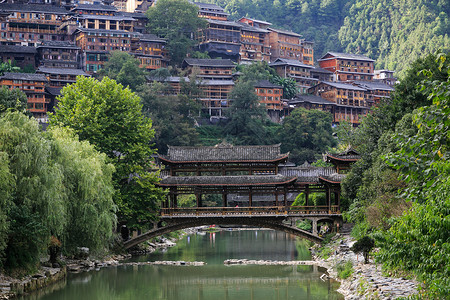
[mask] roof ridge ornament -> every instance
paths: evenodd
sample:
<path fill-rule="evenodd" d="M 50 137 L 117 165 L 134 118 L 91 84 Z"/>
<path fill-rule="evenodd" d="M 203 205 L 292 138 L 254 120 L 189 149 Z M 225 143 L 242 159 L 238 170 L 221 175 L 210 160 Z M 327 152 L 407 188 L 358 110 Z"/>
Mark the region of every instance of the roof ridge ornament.
<path fill-rule="evenodd" d="M 222 142 L 218 144 L 215 145 L 214 148 L 233 148 L 233 145 L 231 143 L 227 143 L 226 140 L 222 140 Z"/>

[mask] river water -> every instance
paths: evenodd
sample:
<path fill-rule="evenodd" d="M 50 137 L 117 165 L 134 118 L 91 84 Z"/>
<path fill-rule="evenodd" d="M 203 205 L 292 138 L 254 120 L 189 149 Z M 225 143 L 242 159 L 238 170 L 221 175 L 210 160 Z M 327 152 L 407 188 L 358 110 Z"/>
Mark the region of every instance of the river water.
<path fill-rule="evenodd" d="M 67 281 L 54 286 L 49 289 L 21 299 L 70 300 L 89 300 L 93 299 L 124 300 L 138 299 L 167 300 L 239 300 L 249 299 L 268 300 L 303 299 L 343 299 L 343 296 L 337 293 L 338 283 L 330 280 L 323 281 L 319 278 L 324 270 L 314 266 L 269 266 L 241 265 L 225 266 L 222 261 L 232 258 L 240 259 L 291 260 L 310 260 L 309 243 L 284 233 L 270 230 L 244 230 L 240 231 L 221 231 L 214 233 L 199 234 L 187 236 L 178 242 L 176 246 L 165 251 L 160 251 L 134 259 L 134 261 L 178 260 L 187 261 L 203 261 L 208 264 L 201 266 L 123 266 L 107 268 L 86 273 L 69 274 Z"/>

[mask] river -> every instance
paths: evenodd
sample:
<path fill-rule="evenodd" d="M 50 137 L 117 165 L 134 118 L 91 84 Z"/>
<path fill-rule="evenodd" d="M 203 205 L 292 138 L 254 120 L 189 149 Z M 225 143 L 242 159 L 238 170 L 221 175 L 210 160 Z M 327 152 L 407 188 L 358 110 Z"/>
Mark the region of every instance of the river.
<path fill-rule="evenodd" d="M 343 296 L 337 293 L 338 283 L 330 280 L 323 281 L 319 278 L 324 270 L 313 266 L 267 266 L 241 265 L 225 266 L 222 261 L 232 258 L 240 259 L 291 260 L 310 260 L 309 243 L 284 233 L 270 230 L 242 230 L 240 231 L 221 231 L 214 233 L 189 235 L 180 240 L 175 247 L 133 259 L 133 261 L 179 260 L 188 261 L 203 261 L 208 264 L 201 266 L 155 266 L 149 265 L 112 267 L 86 273 L 69 274 L 67 281 L 36 294 L 21 298 L 25 300 L 37 299 L 48 300 L 89 300 L 93 299 L 124 300 L 138 299 L 167 300 L 234 300 L 253 299 L 264 300 L 307 299 L 343 299 Z"/>

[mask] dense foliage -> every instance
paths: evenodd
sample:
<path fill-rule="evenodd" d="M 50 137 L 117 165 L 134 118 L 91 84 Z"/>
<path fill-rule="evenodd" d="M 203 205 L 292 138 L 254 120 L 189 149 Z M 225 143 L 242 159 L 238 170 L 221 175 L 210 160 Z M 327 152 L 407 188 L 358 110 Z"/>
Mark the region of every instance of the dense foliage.
<path fill-rule="evenodd" d="M 140 64 L 139 60 L 134 57 L 126 52 L 118 51 L 114 51 L 110 53 L 107 61 L 99 72 L 100 77 L 107 77 L 115 80 L 123 86 L 129 88 L 133 91 L 136 91 L 138 87 L 146 83 L 145 73 L 144 69 L 140 68 L 139 65 Z"/>
<path fill-rule="evenodd" d="M 27 105 L 27 98 L 26 94 L 22 91 L 18 89 L 12 89 L 12 90 L 4 86 L 0 88 L 0 113 L 2 113 L 8 110 L 19 111 L 25 112 Z"/>
<path fill-rule="evenodd" d="M 66 126 L 72 128 L 81 140 L 87 140 L 99 151 L 106 154 L 117 170 L 113 175 L 116 192 L 113 198 L 119 209 L 118 213 L 119 221 L 127 223 L 130 227 L 138 227 L 140 223 L 154 218 L 154 213 L 163 195 L 163 190 L 153 187 L 157 180 L 156 174 L 148 172 L 151 167 L 151 156 L 154 152 L 151 147 L 151 141 L 154 135 L 151 120 L 143 116 L 141 100 L 137 95 L 108 77 L 104 77 L 101 82 L 92 78 L 78 77 L 76 83 L 63 88 L 57 109 L 54 115 L 50 115 L 50 126 Z"/>
<path fill-rule="evenodd" d="M 400 172 L 402 180 L 406 181 L 407 187 L 403 191 L 402 197 L 413 203 L 412 208 L 396 221 L 384 236 L 383 247 L 379 257 L 390 267 L 395 268 L 401 267 L 405 269 L 414 271 L 425 280 L 429 297 L 440 298 L 450 295 L 450 267 L 449 263 L 450 253 L 450 158 L 450 65 L 449 56 L 439 56 L 440 70 L 447 73 L 447 79 L 443 81 L 425 81 L 422 90 L 427 91 L 432 104 L 414 111 L 411 122 L 416 130 L 407 132 L 398 131 L 394 134 L 393 138 L 398 147 L 398 151 L 385 155 L 389 165 Z M 433 74 L 429 71 L 424 74 L 431 78 Z"/>
<path fill-rule="evenodd" d="M 426 298 L 443 299 L 449 292 L 450 222 L 449 158 L 450 132 L 450 118 L 449 101 L 450 97 L 449 78 L 450 55 L 439 54 L 416 61 L 406 73 L 407 77 L 398 85 L 391 99 L 383 103 L 368 116 L 360 127 L 349 135 L 349 139 L 361 154 L 363 158 L 355 164 L 343 183 L 344 196 L 352 202 L 346 215 L 349 220 L 356 223 L 352 233 L 358 238 L 371 233 L 381 248 L 378 258 L 387 268 L 412 271 L 424 281 Z"/>
<path fill-rule="evenodd" d="M 207 21 L 197 16 L 199 7 L 185 0 L 158 0 L 154 6 L 150 7 L 147 12 L 148 22 L 147 26 L 149 31 L 167 40 L 167 47 L 171 60 L 174 65 L 180 65 L 187 53 L 191 52 L 192 48 L 195 44 L 191 37 L 200 29 L 206 27 Z"/>
<path fill-rule="evenodd" d="M 115 206 L 112 200 L 113 188 L 111 178 L 114 167 L 106 162 L 106 156 L 96 151 L 93 146 L 86 142 L 79 142 L 77 137 L 69 130 L 56 127 L 46 133 L 41 132 L 37 122 L 18 112 L 8 112 L 0 117 L 0 248 L 0 265 L 7 269 L 22 268 L 26 270 L 33 269 L 39 261 L 39 256 L 46 251 L 51 235 L 61 239 L 63 250 L 68 254 L 73 253 L 77 247 L 89 247 L 92 251 L 101 250 L 107 246 L 115 221 Z"/>
<path fill-rule="evenodd" d="M 358 0 L 350 9 L 343 26 L 339 29 L 339 39 L 343 48 L 346 52 L 364 54 L 376 60 L 376 68 L 395 70 L 399 71 L 404 70 L 413 62 L 424 53 L 433 53 L 438 50 L 450 50 L 450 24 L 449 20 L 450 8 L 450 1 L 446 0 L 437 1 L 423 0 L 408 0 L 404 1 L 384 0 Z"/>
<path fill-rule="evenodd" d="M 377 68 L 396 70 L 401 74 L 413 61 L 427 53 L 431 53 L 439 49 L 443 50 L 450 49 L 450 24 L 449 20 L 450 8 L 450 2 L 446 0 L 433 1 L 429 0 L 414 1 L 410 0 L 399 1 L 387 0 L 278 0 L 274 1 L 262 0 L 204 0 L 208 2 L 218 4 L 227 11 L 232 19 L 236 20 L 245 16 L 271 22 L 274 27 L 281 27 L 301 34 L 308 40 L 314 41 L 315 58 L 319 58 L 328 51 L 345 51 L 367 55 L 371 58 L 377 60 Z"/>
<path fill-rule="evenodd" d="M 319 156 L 335 145 L 335 141 L 332 135 L 332 129 L 331 127 L 332 117 L 330 113 L 317 110 L 309 110 L 302 108 L 297 108 L 287 117 L 283 121 L 280 131 L 280 141 L 282 144 L 282 151 L 286 152 L 290 151 L 290 160 L 296 163 L 302 163 L 305 161 L 312 162 L 316 160 L 318 154 Z"/>

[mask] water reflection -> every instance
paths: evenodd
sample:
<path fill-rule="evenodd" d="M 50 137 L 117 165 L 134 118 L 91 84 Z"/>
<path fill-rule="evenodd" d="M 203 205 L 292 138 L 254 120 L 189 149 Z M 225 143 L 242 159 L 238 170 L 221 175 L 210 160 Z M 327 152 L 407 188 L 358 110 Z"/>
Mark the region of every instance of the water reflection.
<path fill-rule="evenodd" d="M 161 252 L 138 258 L 140 260 L 167 260 L 206 261 L 207 265 L 199 267 L 153 266 L 125 266 L 103 269 L 97 272 L 70 275 L 65 287 L 50 294 L 27 299 L 61 299 L 65 300 L 80 299 L 108 299 L 116 300 L 138 299 L 203 300 L 238 299 L 279 300 L 296 299 L 344 299 L 334 291 L 339 287 L 336 283 L 328 281 L 323 282 L 319 278 L 323 271 L 319 268 L 311 266 L 224 266 L 223 261 L 229 258 L 268 259 L 274 260 L 309 259 L 308 243 L 277 231 L 234 231 L 211 233 L 187 237 L 165 253 Z"/>

